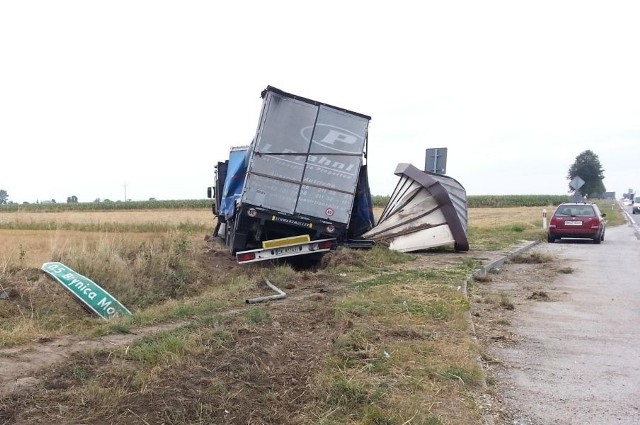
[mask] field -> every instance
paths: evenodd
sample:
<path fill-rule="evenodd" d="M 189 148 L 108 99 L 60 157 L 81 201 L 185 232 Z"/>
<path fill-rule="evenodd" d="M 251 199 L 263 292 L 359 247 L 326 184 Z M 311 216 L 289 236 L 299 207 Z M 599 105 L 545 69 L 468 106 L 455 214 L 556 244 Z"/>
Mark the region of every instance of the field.
<path fill-rule="evenodd" d="M 141 210 L 76 211 L 44 212 L 22 211 L 0 213 L 0 264 L 18 264 L 33 267 L 38 267 L 63 252 L 76 249 L 87 250 L 95 249 L 98 244 L 123 237 L 131 243 L 158 242 L 173 232 L 185 232 L 193 242 L 198 242 L 214 229 L 215 222 L 209 209 L 193 209 L 163 209 Z M 478 249 L 497 249 L 511 245 L 521 239 L 541 239 L 542 209 L 535 207 L 514 208 L 469 208 L 470 243 Z M 382 208 L 376 208 L 374 213 L 379 214 Z"/>
<path fill-rule="evenodd" d="M 18 264 L 31 267 L 38 267 L 63 252 L 76 249 L 87 250 L 93 249 L 100 243 L 105 243 L 109 240 L 124 238 L 133 243 L 157 243 L 173 232 L 184 232 L 195 240 L 201 241 L 207 233 L 211 233 L 215 224 L 210 209 L 191 209 L 124 210 L 102 211 L 75 211 L 43 212 L 21 211 L 0 213 L 0 264 Z"/>
<path fill-rule="evenodd" d="M 478 348 L 470 330 L 469 303 L 459 289 L 480 261 L 522 240 L 543 240 L 541 207 L 521 208 L 470 208 L 469 217 L 470 253 L 455 253 L 448 247 L 416 255 L 399 254 L 377 247 L 369 251 L 340 250 L 325 257 L 321 268 L 298 271 L 285 264 L 239 267 L 220 244 L 205 239 L 214 227 L 210 210 L 202 208 L 95 211 L 13 211 L 0 213 L 0 291 L 6 299 L 0 299 L 0 423 L 156 423 L 179 424 L 234 423 L 331 424 L 482 424 L 485 385 Z M 101 284 L 133 312 L 133 318 L 106 322 L 91 316 L 60 287 L 38 271 L 44 261 L 60 261 Z M 246 304 L 248 298 L 271 294 L 263 280 L 267 279 L 288 293 L 285 300 L 264 304 Z"/>

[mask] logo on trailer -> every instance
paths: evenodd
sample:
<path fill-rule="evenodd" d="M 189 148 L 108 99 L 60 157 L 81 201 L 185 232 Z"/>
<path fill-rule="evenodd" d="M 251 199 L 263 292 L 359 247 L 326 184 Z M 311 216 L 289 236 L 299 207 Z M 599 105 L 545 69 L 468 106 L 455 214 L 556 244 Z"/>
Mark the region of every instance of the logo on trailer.
<path fill-rule="evenodd" d="M 335 212 L 334 211 L 332 208 L 327 208 L 325 212 L 326 215 L 330 217 L 334 215 Z"/>
<path fill-rule="evenodd" d="M 247 215 L 252 218 L 257 216 L 257 212 L 256 209 L 252 208 L 251 208 L 247 211 Z"/>
<path fill-rule="evenodd" d="M 323 147 L 328 150 L 340 153 L 361 153 L 363 143 L 365 139 L 361 135 L 340 127 L 329 124 L 320 123 L 316 123 L 316 125 L 305 127 L 301 130 L 301 135 L 305 140 L 310 141 Z M 313 140 L 310 139 L 313 133 Z"/>

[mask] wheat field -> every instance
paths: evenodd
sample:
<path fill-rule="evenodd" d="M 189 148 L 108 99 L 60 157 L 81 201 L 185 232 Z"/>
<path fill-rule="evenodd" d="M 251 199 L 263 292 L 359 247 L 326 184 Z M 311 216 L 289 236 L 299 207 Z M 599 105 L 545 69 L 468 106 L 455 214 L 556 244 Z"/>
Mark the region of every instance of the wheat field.
<path fill-rule="evenodd" d="M 211 211 L 202 209 L 192 210 L 167 210 L 92 211 L 34 212 L 0 212 L 0 225 L 11 225 L 11 229 L 0 229 L 0 269 L 13 265 L 28 267 L 39 267 L 45 262 L 53 261 L 59 253 L 75 249 L 88 250 L 109 238 L 124 238 L 133 242 L 156 242 L 166 237 L 167 233 L 185 223 L 189 223 L 204 229 L 214 229 L 215 222 Z M 60 229 L 65 225 L 101 224 L 128 225 L 133 231 L 128 232 L 82 231 Z M 162 231 L 151 232 L 139 231 L 135 226 L 144 226 L 153 223 Z M 199 233 L 194 233 L 190 236 L 195 240 L 202 240 L 209 230 Z M 32 229 L 43 224 L 49 225 L 50 230 Z"/>
<path fill-rule="evenodd" d="M 211 211 L 206 209 L 167 209 L 163 210 L 72 211 L 52 212 L 0 212 L 0 226 L 6 227 L 0 230 L 0 268 L 12 264 L 28 267 L 40 267 L 44 262 L 53 261 L 58 253 L 74 249 L 90 249 L 107 238 L 112 237 L 122 237 L 134 242 L 146 242 L 157 241 L 166 237 L 167 232 L 189 222 L 198 229 L 190 235 L 195 242 L 201 240 L 214 229 L 215 222 Z M 518 208 L 469 208 L 469 227 L 486 228 L 517 223 L 527 223 L 531 226 L 541 225 L 542 215 L 542 207 L 522 207 Z M 66 225 L 95 225 L 106 224 L 122 225 L 132 231 L 121 232 L 67 230 L 60 228 Z M 145 227 L 152 223 L 160 230 L 152 232 L 144 231 Z M 378 217 L 382 209 L 375 208 L 374 214 Z M 47 230 L 40 229 L 43 224 L 49 226 Z"/>

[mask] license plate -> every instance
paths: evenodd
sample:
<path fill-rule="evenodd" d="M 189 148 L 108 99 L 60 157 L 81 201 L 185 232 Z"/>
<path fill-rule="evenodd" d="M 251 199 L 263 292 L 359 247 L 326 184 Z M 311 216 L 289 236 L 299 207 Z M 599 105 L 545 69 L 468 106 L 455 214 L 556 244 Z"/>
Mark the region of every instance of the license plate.
<path fill-rule="evenodd" d="M 274 254 L 277 255 L 300 252 L 302 248 L 298 246 L 294 246 L 296 247 L 286 247 L 282 248 L 274 249 Z"/>
<path fill-rule="evenodd" d="M 581 221 L 565 221 L 565 225 L 570 226 L 580 226 L 584 223 Z"/>

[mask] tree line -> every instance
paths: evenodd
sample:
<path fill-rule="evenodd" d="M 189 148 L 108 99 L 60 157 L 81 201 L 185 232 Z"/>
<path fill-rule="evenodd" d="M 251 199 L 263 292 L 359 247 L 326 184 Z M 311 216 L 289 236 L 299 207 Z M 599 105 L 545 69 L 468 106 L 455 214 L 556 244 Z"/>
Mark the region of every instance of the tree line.
<path fill-rule="evenodd" d="M 571 182 L 574 178 L 579 177 L 585 182 L 578 190 L 569 185 L 569 193 L 573 193 L 578 192 L 582 195 L 588 198 L 597 197 L 603 195 L 606 191 L 603 181 L 605 177 L 603 169 L 598 156 L 592 150 L 586 150 L 579 154 L 569 168 L 567 178 Z M 9 193 L 5 190 L 0 188 L 0 205 L 11 203 L 9 200 Z M 69 204 L 79 203 L 78 196 L 73 195 L 68 197 L 66 202 Z M 108 199 L 102 200 L 98 198 L 92 202 L 97 203 L 104 202 L 106 203 L 113 202 Z M 41 202 L 47 204 L 56 203 L 55 199 L 43 201 Z M 150 198 L 149 201 L 155 201 L 155 198 Z"/>
<path fill-rule="evenodd" d="M 7 191 L 3 189 L 0 189 L 0 205 L 12 204 L 13 202 L 9 201 L 9 195 Z M 78 196 L 73 195 L 67 198 L 67 203 L 78 203 Z M 41 203 L 51 203 L 56 204 L 55 198 L 50 200 L 43 200 Z M 93 202 L 100 202 L 100 199 L 98 199 Z M 23 202 L 23 204 L 29 204 L 29 202 Z M 40 201 L 35 202 L 40 203 Z M 104 200 L 107 201 L 109 200 Z"/>

